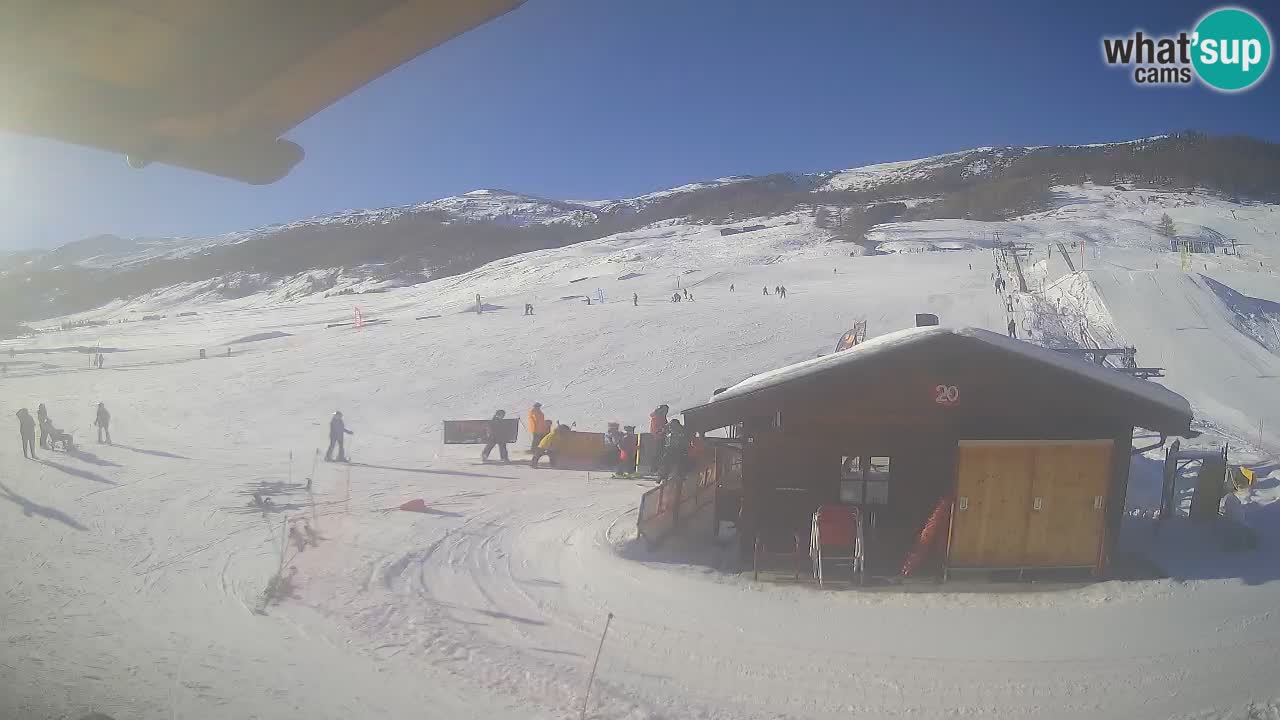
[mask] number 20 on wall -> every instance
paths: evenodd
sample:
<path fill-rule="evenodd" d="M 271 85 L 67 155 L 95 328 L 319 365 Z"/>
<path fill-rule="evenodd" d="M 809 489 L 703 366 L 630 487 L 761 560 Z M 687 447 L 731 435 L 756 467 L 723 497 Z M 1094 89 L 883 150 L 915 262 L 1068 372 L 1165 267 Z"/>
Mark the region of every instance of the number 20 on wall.
<path fill-rule="evenodd" d="M 958 403 L 960 394 L 957 386 L 953 385 L 938 384 L 934 389 L 935 395 L 934 402 L 943 406 L 950 406 Z"/>

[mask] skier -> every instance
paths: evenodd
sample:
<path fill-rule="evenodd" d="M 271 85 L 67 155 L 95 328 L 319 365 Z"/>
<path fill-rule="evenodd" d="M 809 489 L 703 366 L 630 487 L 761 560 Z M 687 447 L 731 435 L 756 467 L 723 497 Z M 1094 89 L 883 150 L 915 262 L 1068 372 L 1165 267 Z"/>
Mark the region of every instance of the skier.
<path fill-rule="evenodd" d="M 672 297 L 671 302 L 676 303 L 681 302 L 681 297 L 679 293 L 675 293 Z"/>
<path fill-rule="evenodd" d="M 39 446 L 43 449 L 48 449 L 48 429 L 51 424 L 45 404 L 42 403 L 38 405 L 36 417 L 39 429 Z"/>
<path fill-rule="evenodd" d="M 782 299 L 786 299 L 786 290 L 785 286 L 779 286 L 779 294 Z"/>
<path fill-rule="evenodd" d="M 535 450 L 542 439 L 546 435 L 550 428 L 544 426 L 547 422 L 540 402 L 535 402 L 532 406 L 527 415 L 528 428 L 531 434 L 532 438 L 530 449 L 531 451 Z"/>
<path fill-rule="evenodd" d="M 660 483 L 670 479 L 677 481 L 682 480 L 687 469 L 687 464 L 690 442 L 689 436 L 684 429 L 678 419 L 673 419 L 667 424 L 666 437 L 663 447 L 663 457 L 658 473 Z"/>
<path fill-rule="evenodd" d="M 638 293 L 633 293 L 633 306 L 637 306 L 638 308 Z"/>
<path fill-rule="evenodd" d="M 553 426 L 555 427 L 541 440 L 531 459 L 531 467 L 537 468 L 538 464 L 538 460 L 544 455 L 548 457 L 550 466 L 554 467 L 559 443 L 564 434 L 570 432 L 570 428 L 563 424 Z"/>
<path fill-rule="evenodd" d="M 1016 326 L 1016 321 L 1011 318 L 1008 323 L 1008 337 L 1017 339 Z"/>
<path fill-rule="evenodd" d="M 735 291 L 735 287 L 733 283 L 731 283 L 730 288 L 729 288 L 731 293 L 733 293 Z"/>
<path fill-rule="evenodd" d="M 601 463 L 606 466 L 616 466 L 619 458 L 620 447 L 620 443 L 622 436 L 619 423 L 615 421 L 607 423 L 607 429 L 603 436 L 603 450 Z"/>
<path fill-rule="evenodd" d="M 528 316 L 534 314 L 534 306 L 530 303 L 526 303 L 524 310 L 524 315 Z"/>
<path fill-rule="evenodd" d="M 651 460 L 651 469 L 656 471 L 660 465 L 663 452 L 663 445 L 665 438 L 665 432 L 668 422 L 667 417 L 669 409 L 668 405 L 662 403 L 650 414 L 650 433 L 652 437 L 651 442 L 655 443 L 656 450 Z"/>
<path fill-rule="evenodd" d="M 695 301 L 694 300 L 694 296 L 690 293 L 687 294 L 687 299 L 691 302 Z"/>
<path fill-rule="evenodd" d="M 686 287 L 686 289 L 683 289 L 683 294 L 685 299 L 689 299 L 689 292 Z"/>
<path fill-rule="evenodd" d="M 346 428 L 341 411 L 336 411 L 332 417 L 329 424 L 329 445 L 324 458 L 325 462 L 333 462 L 332 453 L 335 446 L 338 448 L 338 462 L 348 462 L 345 452 L 344 443 L 344 435 L 354 435 L 353 431 Z"/>
<path fill-rule="evenodd" d="M 617 470 L 614 476 L 630 476 L 636 469 L 635 455 L 637 444 L 637 437 L 635 433 L 635 426 L 629 425 L 623 427 L 623 433 L 618 442 L 619 449 Z"/>
<path fill-rule="evenodd" d="M 505 418 L 505 410 L 497 410 L 488 423 L 486 438 L 487 442 L 481 454 L 481 459 L 486 462 L 494 447 L 497 446 L 503 462 L 509 462 L 507 443 L 501 439 L 504 435 L 501 421 Z"/>
<path fill-rule="evenodd" d="M 25 407 L 16 412 L 19 423 L 21 440 L 24 458 L 31 459 L 38 459 L 35 450 L 35 440 L 34 433 L 35 423 L 29 412 Z"/>
<path fill-rule="evenodd" d="M 770 294 L 766 285 L 764 288 L 763 286 L 763 295 L 767 296 Z"/>
<path fill-rule="evenodd" d="M 106 444 L 112 444 L 109 428 L 110 420 L 110 414 L 105 407 L 104 403 L 100 402 L 97 407 L 94 424 L 97 428 L 98 442 L 102 444 L 104 433 L 106 438 Z"/>

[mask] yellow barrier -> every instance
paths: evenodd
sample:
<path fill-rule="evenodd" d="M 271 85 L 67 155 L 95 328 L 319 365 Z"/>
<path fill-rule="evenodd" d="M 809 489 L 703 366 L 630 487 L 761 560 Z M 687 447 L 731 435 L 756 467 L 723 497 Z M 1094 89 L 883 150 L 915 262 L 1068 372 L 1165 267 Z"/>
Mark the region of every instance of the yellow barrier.
<path fill-rule="evenodd" d="M 613 470 L 616 466 L 616 458 L 606 464 L 604 456 L 604 435 L 600 433 L 570 431 L 560 434 L 556 449 L 556 467 L 571 469 L 590 469 Z"/>
<path fill-rule="evenodd" d="M 1234 487 L 1238 490 L 1246 489 L 1253 486 L 1256 478 L 1255 473 L 1252 469 L 1242 466 L 1232 467 L 1232 480 Z"/>

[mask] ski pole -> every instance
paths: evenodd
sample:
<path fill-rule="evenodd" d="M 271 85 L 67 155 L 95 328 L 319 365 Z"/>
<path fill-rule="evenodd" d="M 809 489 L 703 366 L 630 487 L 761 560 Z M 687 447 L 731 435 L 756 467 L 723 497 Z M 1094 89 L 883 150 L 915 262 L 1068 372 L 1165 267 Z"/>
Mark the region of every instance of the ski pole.
<path fill-rule="evenodd" d="M 613 613 L 611 611 L 607 616 L 606 622 L 597 651 L 590 675 L 588 684 L 584 696 L 584 700 L 580 716 L 580 720 L 585 720 L 589 700 L 589 696 L 596 672 L 609 626 L 613 617 Z"/>

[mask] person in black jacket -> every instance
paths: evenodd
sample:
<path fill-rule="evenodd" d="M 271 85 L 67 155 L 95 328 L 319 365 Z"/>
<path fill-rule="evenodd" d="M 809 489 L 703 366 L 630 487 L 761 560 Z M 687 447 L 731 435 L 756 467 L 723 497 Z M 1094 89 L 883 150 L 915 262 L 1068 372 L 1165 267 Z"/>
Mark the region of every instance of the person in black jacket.
<path fill-rule="evenodd" d="M 498 447 L 502 462 L 509 462 L 507 443 L 503 441 L 504 435 L 501 421 L 505 418 L 505 410 L 497 410 L 488 423 L 486 435 L 486 444 L 481 454 L 482 460 L 487 461 L 494 447 Z"/>
<path fill-rule="evenodd" d="M 16 413 L 20 426 L 20 434 L 24 458 L 33 459 L 38 459 L 35 450 L 35 422 L 29 412 L 26 408 L 22 408 Z"/>
<path fill-rule="evenodd" d="M 671 419 L 667 425 L 660 470 L 658 474 L 660 482 L 669 479 L 681 480 L 687 471 L 690 437 L 678 419 Z"/>
<path fill-rule="evenodd" d="M 345 455 L 344 440 L 344 435 L 354 435 L 353 431 L 346 429 L 341 410 L 335 412 L 330 421 L 329 440 L 329 445 L 324 458 L 326 462 L 332 462 L 332 453 L 335 446 L 338 448 L 337 462 L 347 462 L 348 460 Z"/>
<path fill-rule="evenodd" d="M 110 414 L 105 407 L 104 403 L 100 402 L 97 407 L 94 424 L 97 428 L 98 443 L 102 443 L 104 434 L 108 445 L 112 444 L 109 428 L 110 422 Z"/>

